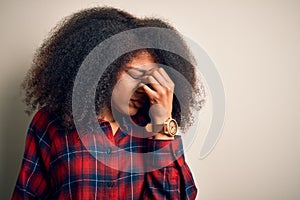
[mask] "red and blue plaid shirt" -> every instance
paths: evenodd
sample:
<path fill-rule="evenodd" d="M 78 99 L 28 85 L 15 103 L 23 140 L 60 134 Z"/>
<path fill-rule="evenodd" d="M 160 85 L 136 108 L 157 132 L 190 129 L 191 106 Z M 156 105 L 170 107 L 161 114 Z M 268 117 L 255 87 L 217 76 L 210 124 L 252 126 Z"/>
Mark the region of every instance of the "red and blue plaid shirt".
<path fill-rule="evenodd" d="M 105 135 L 112 143 L 121 149 L 126 150 L 127 154 L 132 155 L 129 159 L 122 157 L 118 150 L 107 145 L 99 145 L 98 140 L 100 137 L 96 134 L 87 135 L 85 139 L 94 142 L 95 146 L 90 148 L 83 144 L 83 138 L 80 138 L 76 130 L 70 131 L 60 128 L 59 120 L 55 115 L 48 113 L 45 109 L 41 109 L 35 115 L 30 125 L 26 139 L 24 156 L 12 199 L 107 199 L 196 199 L 197 190 L 190 170 L 184 159 L 182 144 L 180 136 L 176 136 L 174 140 L 156 140 L 152 139 L 135 137 L 119 129 L 114 136 L 109 123 L 104 121 L 98 121 Z M 153 152 L 152 157 L 145 159 L 141 155 L 146 152 Z M 105 164 L 95 157 L 95 154 L 105 160 Z M 156 170 L 142 172 L 147 168 Z M 125 168 L 129 170 L 118 170 L 118 166 L 123 169 Z"/>

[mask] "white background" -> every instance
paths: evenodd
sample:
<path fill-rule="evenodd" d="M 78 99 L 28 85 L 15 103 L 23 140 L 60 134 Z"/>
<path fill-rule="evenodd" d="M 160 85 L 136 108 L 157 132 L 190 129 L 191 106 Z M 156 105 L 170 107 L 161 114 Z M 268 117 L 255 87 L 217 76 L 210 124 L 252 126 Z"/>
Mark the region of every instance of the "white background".
<path fill-rule="evenodd" d="M 291 200 L 300 199 L 300 88 L 300 20 L 300 1 L 284 0 L 280 1 L 236 0 L 194 0 L 184 1 L 164 0 L 140 1 L 142 0 L 80 1 L 73 0 L 63 1 L 54 0 L 50 1 L 27 0 L 25 1 L 8 0 L 0 2 L 0 64 L 1 70 L 0 77 L 0 199 L 9 199 L 13 190 L 21 163 L 24 149 L 25 135 L 31 116 L 26 116 L 23 111 L 24 107 L 19 97 L 19 86 L 30 65 L 34 51 L 40 45 L 47 34 L 56 23 L 64 17 L 83 8 L 99 5 L 108 5 L 124 9 L 138 16 L 153 16 L 166 19 L 182 33 L 192 39 L 204 48 L 216 65 L 224 84 L 226 97 L 226 118 L 224 123 L 223 134 L 212 153 L 203 160 L 199 159 L 200 147 L 208 127 L 207 123 L 209 114 L 209 109 L 203 112 L 203 124 L 201 132 L 192 146 L 186 153 L 186 157 L 192 171 L 199 190 L 197 199 L 212 200 Z"/>

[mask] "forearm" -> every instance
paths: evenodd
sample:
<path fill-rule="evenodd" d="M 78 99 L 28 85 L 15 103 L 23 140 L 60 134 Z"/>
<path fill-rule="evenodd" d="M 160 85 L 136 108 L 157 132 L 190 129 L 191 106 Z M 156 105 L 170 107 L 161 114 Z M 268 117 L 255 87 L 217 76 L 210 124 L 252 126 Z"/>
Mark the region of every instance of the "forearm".
<path fill-rule="evenodd" d="M 184 158 L 182 142 L 180 136 L 176 136 L 173 140 L 155 139 L 149 140 L 149 150 L 153 152 L 152 156 L 144 162 L 148 168 L 148 171 L 145 175 L 145 186 L 143 194 L 143 199 L 196 199 L 197 190 L 189 168 L 186 163 Z"/>

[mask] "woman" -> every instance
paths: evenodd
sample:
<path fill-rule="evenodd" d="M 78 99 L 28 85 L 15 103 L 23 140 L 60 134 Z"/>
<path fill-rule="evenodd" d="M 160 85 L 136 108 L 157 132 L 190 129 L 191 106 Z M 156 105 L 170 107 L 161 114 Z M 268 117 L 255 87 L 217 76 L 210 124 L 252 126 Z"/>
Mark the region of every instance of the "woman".
<path fill-rule="evenodd" d="M 32 67 L 22 85 L 25 91 L 25 101 L 28 106 L 29 114 L 38 108 L 38 112 L 34 116 L 27 134 L 24 157 L 12 199 L 196 199 L 197 190 L 188 166 L 184 159 L 180 135 L 176 135 L 178 126 L 184 131 L 192 122 L 192 109 L 199 106 L 197 99 L 198 90 L 194 66 L 189 61 L 171 52 L 159 49 L 149 48 L 138 49 L 122 55 L 107 67 L 98 82 L 92 108 L 95 108 L 96 116 L 93 120 L 87 113 L 91 106 L 88 97 L 84 95 L 80 97 L 83 103 L 78 106 L 84 110 L 77 121 L 85 125 L 84 130 L 76 126 L 72 103 L 72 96 L 77 74 L 81 65 L 92 50 L 103 41 L 121 32 L 144 27 L 155 27 L 164 28 L 175 31 L 169 24 L 158 19 L 151 18 L 139 19 L 121 10 L 106 7 L 83 10 L 68 17 L 56 28 L 35 54 Z M 177 71 L 187 80 L 192 88 L 192 93 L 189 89 L 181 90 L 178 94 L 174 95 L 174 90 L 178 85 L 170 73 L 162 66 L 168 66 Z M 178 39 L 165 39 L 166 45 L 173 45 L 181 51 L 191 57 L 186 46 L 178 34 Z M 138 44 L 143 43 L 142 39 L 134 34 L 129 37 L 130 42 Z M 90 127 L 96 120 L 100 127 L 100 132 Z M 87 83 L 90 77 L 86 76 Z"/>

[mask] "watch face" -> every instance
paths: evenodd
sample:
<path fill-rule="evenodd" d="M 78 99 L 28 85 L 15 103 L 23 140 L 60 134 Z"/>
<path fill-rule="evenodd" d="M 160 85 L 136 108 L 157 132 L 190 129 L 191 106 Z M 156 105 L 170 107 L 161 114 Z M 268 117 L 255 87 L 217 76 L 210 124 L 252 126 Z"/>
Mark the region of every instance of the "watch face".
<path fill-rule="evenodd" d="M 177 132 L 177 128 L 178 126 L 175 120 L 171 120 L 169 124 L 169 133 L 173 135 L 175 135 Z"/>

